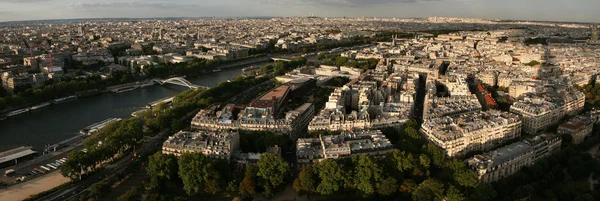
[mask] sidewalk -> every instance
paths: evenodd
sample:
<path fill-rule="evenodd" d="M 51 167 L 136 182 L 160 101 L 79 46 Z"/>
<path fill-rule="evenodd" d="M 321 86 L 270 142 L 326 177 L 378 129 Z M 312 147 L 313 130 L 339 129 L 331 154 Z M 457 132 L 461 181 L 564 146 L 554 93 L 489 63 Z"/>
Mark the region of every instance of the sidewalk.
<path fill-rule="evenodd" d="M 56 171 L 49 173 L 43 177 L 36 178 L 28 181 L 11 186 L 6 189 L 0 189 L 0 200 L 5 201 L 19 201 L 28 198 L 33 195 L 49 190 L 55 187 L 70 181 L 70 179 L 63 177 L 60 173 L 60 171 Z"/>

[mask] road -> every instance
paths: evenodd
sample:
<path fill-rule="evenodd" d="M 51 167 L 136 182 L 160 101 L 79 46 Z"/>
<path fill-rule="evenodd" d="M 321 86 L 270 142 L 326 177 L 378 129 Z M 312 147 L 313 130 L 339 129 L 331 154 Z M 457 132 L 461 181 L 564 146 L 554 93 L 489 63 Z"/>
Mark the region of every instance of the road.
<path fill-rule="evenodd" d="M 36 200 L 43 201 L 58 201 L 67 200 L 84 192 L 87 188 L 95 183 L 99 182 L 104 179 L 110 178 L 121 172 L 126 167 L 133 162 L 134 159 L 131 153 L 116 162 L 107 166 L 103 169 L 97 172 L 82 179 L 82 181 L 75 182 L 64 188 L 56 192 L 55 192 Z M 145 143 L 141 149 L 137 149 L 138 155 L 139 156 L 146 154 L 153 149 L 156 148 L 155 144 L 160 142 L 162 137 L 167 133 L 164 132 L 152 138 L 146 143 Z"/>

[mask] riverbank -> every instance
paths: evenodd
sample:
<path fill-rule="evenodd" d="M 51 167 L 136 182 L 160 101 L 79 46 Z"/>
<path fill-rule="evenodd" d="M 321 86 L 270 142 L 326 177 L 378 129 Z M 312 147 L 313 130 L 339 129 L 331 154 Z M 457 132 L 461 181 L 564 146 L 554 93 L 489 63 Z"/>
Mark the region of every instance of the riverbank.
<path fill-rule="evenodd" d="M 24 183 L 17 184 L 9 187 L 5 189 L 0 189 L 0 200 L 5 201 L 18 201 L 26 199 L 33 195 L 49 190 L 55 187 L 70 181 L 70 179 L 66 178 L 61 175 L 60 171 L 54 171 L 49 173 L 43 177 L 36 178 Z"/>
<path fill-rule="evenodd" d="M 153 85 L 122 93 L 116 93 L 110 92 L 87 98 L 81 98 L 75 101 L 62 104 L 54 105 L 9 118 L 0 122 L 0 129 L 2 129 L 0 136 L 0 151 L 14 148 L 25 145 L 34 147 L 34 149 L 41 150 L 48 144 L 53 144 L 80 134 L 79 130 L 94 123 L 110 118 L 127 118 L 131 117 L 131 113 L 145 108 L 148 103 L 167 97 L 172 97 L 188 89 L 188 88 L 175 85 Z M 233 79 L 242 73 L 241 69 L 245 66 L 230 68 L 221 70 L 223 71 L 197 76 L 189 76 L 185 79 L 196 85 L 212 87 L 221 82 Z"/>

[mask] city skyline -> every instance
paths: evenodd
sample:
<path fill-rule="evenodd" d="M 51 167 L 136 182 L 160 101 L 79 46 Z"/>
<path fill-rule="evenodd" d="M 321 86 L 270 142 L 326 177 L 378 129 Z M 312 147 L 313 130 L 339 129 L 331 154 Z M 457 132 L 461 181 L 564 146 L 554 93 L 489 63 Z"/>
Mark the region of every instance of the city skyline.
<path fill-rule="evenodd" d="M 576 0 L 567 2 L 556 0 L 530 0 L 526 2 L 521 2 L 517 0 L 499 1 L 485 0 L 225 0 L 217 2 L 204 2 L 200 3 L 189 0 L 166 1 L 162 0 L 134 1 L 111 1 L 53 0 L 0 0 L 0 22 L 13 21 L 55 19 L 98 18 L 141 18 L 164 17 L 243 17 L 264 16 L 283 17 L 312 15 L 327 17 L 387 17 L 410 18 L 423 18 L 433 16 L 524 20 L 547 21 L 598 22 L 600 15 L 593 9 L 600 6 L 600 1 L 588 0 Z"/>

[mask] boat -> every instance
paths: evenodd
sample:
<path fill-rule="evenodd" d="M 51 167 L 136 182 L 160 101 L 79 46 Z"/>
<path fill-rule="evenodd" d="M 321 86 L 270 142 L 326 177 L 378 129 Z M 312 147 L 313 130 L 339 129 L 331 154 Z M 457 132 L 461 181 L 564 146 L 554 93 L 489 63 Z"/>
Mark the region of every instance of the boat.
<path fill-rule="evenodd" d="M 21 109 L 10 112 L 7 115 L 7 117 L 10 117 L 18 115 L 24 113 L 28 112 L 31 110 L 28 108 L 24 108 L 26 109 Z"/>
<path fill-rule="evenodd" d="M 84 135 L 91 135 L 99 131 L 104 127 L 109 124 L 113 122 L 117 122 L 123 120 L 119 118 L 110 118 L 108 119 L 107 119 L 97 123 L 95 123 L 89 126 L 84 128 L 85 129 L 80 130 L 80 133 Z"/>
<path fill-rule="evenodd" d="M 50 105 L 50 102 L 45 102 L 43 103 L 42 103 L 38 105 L 33 106 L 29 109 L 32 111 L 35 110 L 40 109 L 42 108 Z"/>
<path fill-rule="evenodd" d="M 72 101 L 77 100 L 78 96 L 72 95 L 74 96 L 71 96 L 60 98 L 53 100 L 54 104 L 61 104 L 63 103 Z"/>
<path fill-rule="evenodd" d="M 243 73 L 244 72 L 251 71 L 259 69 L 261 67 L 255 66 L 248 66 L 250 67 L 242 68 Z"/>
<path fill-rule="evenodd" d="M 4 115 L 0 115 L 0 121 L 5 120 L 8 118 Z"/>
<path fill-rule="evenodd" d="M 77 93 L 78 96 L 81 97 L 86 97 L 93 96 L 101 94 L 101 92 L 97 89 L 92 89 L 94 90 L 90 90 L 82 92 Z"/>
<path fill-rule="evenodd" d="M 164 103 L 168 104 L 172 103 L 172 102 L 175 97 L 175 96 L 171 97 L 168 97 L 160 99 L 161 100 L 154 101 L 146 105 L 146 108 L 149 109 L 150 109 L 160 104 L 160 103 Z"/>
<path fill-rule="evenodd" d="M 138 88 L 137 86 L 131 86 L 133 87 L 128 87 L 120 88 L 113 91 L 116 93 L 121 93 L 125 92 L 132 91 Z"/>
<path fill-rule="evenodd" d="M 139 113 L 141 113 L 146 111 L 149 109 L 142 109 L 131 113 L 132 118 L 133 117 L 137 117 Z"/>
<path fill-rule="evenodd" d="M 215 69 L 213 70 L 211 71 L 213 72 L 219 72 L 223 69 Z"/>
<path fill-rule="evenodd" d="M 151 81 L 146 83 L 145 83 L 141 85 L 140 84 L 140 88 L 149 87 L 147 86 L 152 86 L 156 83 Z"/>

